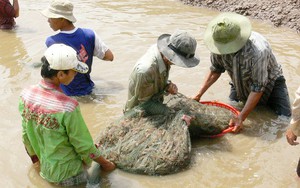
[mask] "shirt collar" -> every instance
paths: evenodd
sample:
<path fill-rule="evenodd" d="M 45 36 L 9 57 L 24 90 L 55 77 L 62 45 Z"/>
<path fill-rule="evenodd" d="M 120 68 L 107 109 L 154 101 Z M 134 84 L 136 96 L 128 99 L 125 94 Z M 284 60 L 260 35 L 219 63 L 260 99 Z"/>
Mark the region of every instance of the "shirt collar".
<path fill-rule="evenodd" d="M 58 86 L 57 86 L 54 84 L 47 82 L 43 79 L 39 82 L 39 86 L 47 90 L 56 90 L 62 92 L 61 88 Z"/>
<path fill-rule="evenodd" d="M 157 61 L 158 66 L 159 68 L 159 72 L 161 73 L 165 71 L 167 71 L 166 65 L 165 64 L 163 60 L 159 50 L 158 49 L 157 45 L 155 43 L 154 47 L 155 45 L 155 50 Z"/>
<path fill-rule="evenodd" d="M 60 33 L 70 34 L 75 33 L 78 28 L 79 27 L 75 27 L 74 29 L 67 31 L 60 31 Z"/>

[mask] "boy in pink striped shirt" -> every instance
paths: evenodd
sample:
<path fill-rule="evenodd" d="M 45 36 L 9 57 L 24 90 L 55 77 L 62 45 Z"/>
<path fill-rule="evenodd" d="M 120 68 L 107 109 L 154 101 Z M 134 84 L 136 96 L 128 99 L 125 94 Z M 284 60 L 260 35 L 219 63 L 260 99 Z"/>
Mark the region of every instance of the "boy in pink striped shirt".
<path fill-rule="evenodd" d="M 81 184 L 87 182 L 87 173 L 84 167 L 91 165 L 92 161 L 98 162 L 104 171 L 110 171 L 115 169 L 115 164 L 102 157 L 100 152 L 93 143 L 93 140 L 81 114 L 78 102 L 74 99 L 63 94 L 58 84 L 63 84 L 68 85 L 73 79 L 77 72 L 84 73 L 88 72 L 88 66 L 84 63 L 77 60 L 76 51 L 72 48 L 63 44 L 55 44 L 48 48 L 42 60 L 41 74 L 43 78 L 39 84 L 23 90 L 19 103 L 19 108 L 22 118 L 22 126 L 23 130 L 22 134 L 23 142 L 27 151 L 33 162 L 40 162 L 40 176 L 49 182 L 62 186 L 72 186 Z"/>

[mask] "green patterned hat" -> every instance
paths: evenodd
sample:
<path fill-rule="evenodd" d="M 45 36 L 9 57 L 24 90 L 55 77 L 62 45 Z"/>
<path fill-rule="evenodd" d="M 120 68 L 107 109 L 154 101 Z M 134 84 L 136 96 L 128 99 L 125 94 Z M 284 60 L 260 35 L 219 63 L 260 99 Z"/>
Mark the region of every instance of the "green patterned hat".
<path fill-rule="evenodd" d="M 245 45 L 251 34 L 252 27 L 251 26 L 250 20 L 246 17 L 236 13 L 229 12 L 225 12 L 220 14 L 209 23 L 205 32 L 204 41 L 207 47 L 212 53 L 219 54 L 227 54 L 234 53 L 241 49 Z"/>

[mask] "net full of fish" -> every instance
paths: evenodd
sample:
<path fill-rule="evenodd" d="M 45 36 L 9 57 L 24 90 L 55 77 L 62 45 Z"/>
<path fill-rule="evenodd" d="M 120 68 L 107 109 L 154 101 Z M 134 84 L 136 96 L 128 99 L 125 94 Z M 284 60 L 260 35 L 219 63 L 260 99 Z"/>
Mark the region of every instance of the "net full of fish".
<path fill-rule="evenodd" d="M 153 100 L 146 102 L 134 108 L 130 111 L 124 114 L 120 119 L 113 122 L 101 132 L 97 140 L 102 155 L 116 164 L 118 168 L 133 173 L 153 175 L 165 175 L 181 171 L 187 167 L 190 162 L 191 154 L 191 137 L 198 138 L 204 135 L 212 135 L 217 134 L 228 127 L 228 123 L 231 117 L 231 111 L 213 106 L 207 106 L 188 98 L 181 94 L 169 95 L 164 97 L 164 103 Z M 191 122 L 190 126 L 187 126 L 186 122 L 182 119 L 183 115 L 187 115 L 195 117 Z"/>
<path fill-rule="evenodd" d="M 166 105 L 171 109 L 177 111 L 181 110 L 187 115 L 195 117 L 195 119 L 191 121 L 189 128 L 190 135 L 192 138 L 196 138 L 210 136 L 219 134 L 228 127 L 229 122 L 232 117 L 236 116 L 230 110 L 216 106 L 210 105 L 205 105 L 198 102 L 189 98 L 188 98 L 181 94 L 171 95 L 166 96 L 164 100 Z"/>

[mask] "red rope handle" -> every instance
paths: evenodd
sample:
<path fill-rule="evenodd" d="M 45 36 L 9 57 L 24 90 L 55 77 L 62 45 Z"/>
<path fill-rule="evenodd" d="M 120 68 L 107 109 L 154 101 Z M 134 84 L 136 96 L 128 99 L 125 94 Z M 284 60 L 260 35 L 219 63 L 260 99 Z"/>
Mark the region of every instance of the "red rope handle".
<path fill-rule="evenodd" d="M 228 104 L 216 101 L 200 101 L 201 105 L 202 104 L 208 105 L 215 106 L 227 109 L 231 111 L 231 112 L 237 116 L 241 113 L 235 108 L 230 105 L 228 105 Z M 206 137 L 213 138 L 220 137 L 226 134 L 227 133 L 232 132 L 233 128 L 234 128 L 233 126 L 229 126 L 229 127 L 225 129 L 220 133 L 216 135 L 203 136 Z"/>

